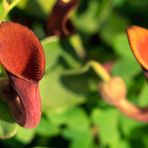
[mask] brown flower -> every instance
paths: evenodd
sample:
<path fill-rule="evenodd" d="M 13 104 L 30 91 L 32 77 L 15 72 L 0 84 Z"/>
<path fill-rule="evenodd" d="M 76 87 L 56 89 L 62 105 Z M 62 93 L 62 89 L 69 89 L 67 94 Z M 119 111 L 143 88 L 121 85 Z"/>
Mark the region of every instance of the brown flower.
<path fill-rule="evenodd" d="M 9 81 L 7 89 L 7 91 L 9 94 L 9 99 L 6 100 L 13 115 L 18 124 L 19 124 L 24 127 L 29 128 L 33 128 L 39 123 L 41 114 L 41 108 L 39 88 L 39 81 L 42 79 L 45 67 L 45 59 L 43 49 L 39 41 L 32 31 L 31 31 L 27 28 L 23 26 L 13 22 L 2 22 L 0 25 L 0 61 L 5 70 L 8 75 Z M 8 89 L 9 86 L 9 91 Z"/>
<path fill-rule="evenodd" d="M 48 19 L 47 26 L 47 30 L 49 35 L 66 36 L 71 34 L 74 33 L 74 28 L 72 24 L 68 18 L 68 16 L 72 9 L 73 10 L 78 4 L 79 0 L 57 0 L 57 1 L 54 7 L 53 8 L 52 12 L 49 17 Z"/>

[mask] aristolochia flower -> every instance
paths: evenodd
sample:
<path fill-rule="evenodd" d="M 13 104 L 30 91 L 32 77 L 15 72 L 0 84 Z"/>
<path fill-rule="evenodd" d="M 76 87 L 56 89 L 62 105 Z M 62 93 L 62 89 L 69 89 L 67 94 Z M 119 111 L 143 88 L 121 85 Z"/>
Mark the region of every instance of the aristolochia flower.
<path fill-rule="evenodd" d="M 147 70 L 148 70 L 148 30 L 141 27 L 135 26 L 133 26 L 127 29 L 128 37 L 131 49 L 133 53 L 137 60 L 144 70 L 144 71 Z"/>
<path fill-rule="evenodd" d="M 66 36 L 71 34 L 74 33 L 74 28 L 71 22 L 68 18 L 70 12 L 78 5 L 79 1 L 80 0 L 57 0 L 56 4 L 55 4 L 51 13 L 48 19 L 47 26 L 47 30 L 49 35 Z"/>
<path fill-rule="evenodd" d="M 2 22 L 0 25 L 0 62 L 1 64 L 4 68 L 8 76 L 9 80 L 9 91 L 10 95 L 9 99 L 6 100 L 13 115 L 18 124 L 22 126 L 27 128 L 31 128 L 35 127 L 39 123 L 41 114 L 41 105 L 39 89 L 39 81 L 42 79 L 44 71 L 45 65 L 45 60 L 43 48 L 34 33 L 27 28 L 23 26 L 13 22 Z"/>

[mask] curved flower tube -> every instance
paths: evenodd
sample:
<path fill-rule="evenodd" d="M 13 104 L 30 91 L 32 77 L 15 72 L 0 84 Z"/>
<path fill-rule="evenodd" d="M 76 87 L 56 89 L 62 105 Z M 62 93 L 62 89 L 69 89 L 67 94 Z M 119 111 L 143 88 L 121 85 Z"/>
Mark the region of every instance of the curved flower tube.
<path fill-rule="evenodd" d="M 104 82 L 100 85 L 100 86 L 99 90 L 102 97 L 107 103 L 112 105 L 119 109 L 122 113 L 130 118 L 134 119 L 138 121 L 144 122 L 148 122 L 148 108 L 141 108 L 135 105 L 128 101 L 128 99 L 126 97 L 127 92 L 125 84 L 123 80 L 119 77 L 114 77 L 109 80 L 110 81 Z"/>
<path fill-rule="evenodd" d="M 69 14 L 71 11 L 72 10 L 78 5 L 79 0 L 57 0 L 57 1 L 54 7 L 53 8 L 52 12 L 49 17 L 48 19 L 47 26 L 47 30 L 49 34 L 49 35 L 66 36 L 70 35 L 70 34 L 74 33 L 74 28 L 69 19 L 68 18 Z"/>
<path fill-rule="evenodd" d="M 136 58 L 136 59 L 142 67 L 147 78 L 148 78 L 147 69 L 148 71 L 148 30 L 144 28 L 137 26 L 132 26 L 127 29 L 128 38 L 131 49 L 133 53 Z"/>
<path fill-rule="evenodd" d="M 8 92 L 6 102 L 7 102 L 11 112 L 15 119 L 17 123 L 26 128 L 31 128 L 36 127 L 40 120 L 41 114 L 41 105 L 39 89 L 39 81 L 42 79 L 45 67 L 45 58 L 43 49 L 39 41 L 33 32 L 31 31 L 27 28 L 23 26 L 13 22 L 3 22 L 1 23 L 0 24 L 0 62 L 1 64 L 4 68 L 8 76 L 9 82 L 6 86 L 7 92 Z"/>

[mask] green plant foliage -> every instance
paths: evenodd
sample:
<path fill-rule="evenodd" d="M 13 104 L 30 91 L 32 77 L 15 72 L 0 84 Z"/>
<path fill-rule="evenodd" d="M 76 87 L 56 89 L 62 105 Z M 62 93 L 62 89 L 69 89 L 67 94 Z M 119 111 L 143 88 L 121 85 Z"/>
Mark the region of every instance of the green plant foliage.
<path fill-rule="evenodd" d="M 131 52 L 126 33 L 126 29 L 132 25 L 139 25 L 148 28 L 148 15 L 147 11 L 148 5 L 148 0 L 80 0 L 77 9 L 72 10 L 69 14 L 69 18 L 75 29 L 75 33 L 65 37 L 49 36 L 47 32 L 47 21 L 57 0 L 20 0 L 14 8 L 8 13 L 3 21 L 7 20 L 17 22 L 25 25 L 35 33 L 41 42 L 44 49 L 46 60 L 45 74 L 40 83 L 40 91 L 42 106 L 42 118 L 37 128 L 31 129 L 25 129 L 16 124 L 11 114 L 4 98 L 0 95 L 0 146 L 14 148 L 18 147 L 49 148 L 148 148 L 148 124 L 139 122 L 129 118 L 124 115 L 116 108 L 104 102 L 99 93 L 99 88 L 101 80 L 92 69 L 82 68 L 91 60 L 95 60 L 105 65 L 109 69 L 109 73 L 113 76 L 120 76 L 126 82 L 127 90 L 127 96 L 128 100 L 141 107 L 146 107 L 148 104 L 148 87 L 141 68 Z M 5 9 L 3 4 L 4 0 L 0 0 L 0 17 L 4 16 Z M 1 66 L 0 69 L 0 79 L 4 78 L 6 74 Z M 11 0 L 8 3 L 15 1 Z"/>
<path fill-rule="evenodd" d="M 27 144 L 27 143 L 31 142 L 35 135 L 35 130 L 34 129 L 30 130 L 27 130 L 23 128 L 19 127 L 18 130 L 18 131 L 15 137 L 16 139 L 17 140 L 23 143 L 23 144 Z"/>
<path fill-rule="evenodd" d="M 117 142 L 119 138 L 118 127 L 118 112 L 115 110 L 109 110 L 109 111 L 107 110 L 105 111 L 97 109 L 95 110 L 93 110 L 92 115 L 92 119 L 94 123 L 97 127 L 98 131 L 98 135 L 100 139 L 102 144 L 105 145 L 113 145 Z"/>
<path fill-rule="evenodd" d="M 43 99 L 43 109 L 47 110 L 47 108 L 53 110 L 59 110 L 61 111 L 73 106 L 74 105 L 79 104 L 85 101 L 85 95 L 86 95 L 88 91 L 87 84 L 88 86 L 87 81 L 84 81 L 83 77 L 75 76 L 64 76 L 64 69 L 65 71 L 67 66 L 76 67 L 80 65 L 80 63 L 76 60 L 70 54 L 65 51 L 67 49 L 62 48 L 62 45 L 60 47 L 60 40 L 57 38 L 49 38 L 42 42 L 45 50 L 46 60 L 46 67 L 45 74 L 40 86 L 41 90 L 41 95 Z M 68 46 L 68 50 L 70 51 L 71 50 Z M 79 82 L 79 85 L 77 85 L 77 82 Z M 81 87 L 84 86 L 83 88 Z"/>
<path fill-rule="evenodd" d="M 17 131 L 17 126 L 14 122 L 13 124 L 8 122 L 6 122 L 2 120 L 0 120 L 0 139 L 5 139 L 13 137 L 15 135 Z"/>
<path fill-rule="evenodd" d="M 17 132 L 17 126 L 14 121 L 11 115 L 7 106 L 4 102 L 0 100 L 0 139 L 5 139 L 10 138 L 16 134 Z"/>

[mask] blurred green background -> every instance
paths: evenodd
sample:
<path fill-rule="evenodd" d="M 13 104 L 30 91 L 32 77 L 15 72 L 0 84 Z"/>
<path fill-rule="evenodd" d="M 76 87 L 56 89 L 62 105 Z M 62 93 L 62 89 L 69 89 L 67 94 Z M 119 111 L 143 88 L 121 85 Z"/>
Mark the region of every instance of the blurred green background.
<path fill-rule="evenodd" d="M 37 128 L 30 130 L 24 129 L 15 124 L 6 105 L 2 100 L 0 103 L 0 145 L 3 147 L 16 147 L 21 148 L 25 147 L 48 148 L 141 148 L 148 148 L 148 124 L 137 122 L 126 117 L 115 108 L 105 103 L 99 95 L 98 88 L 100 80 L 92 70 L 90 70 L 83 74 L 75 75 L 65 75 L 64 72 L 71 70 L 77 69 L 85 65 L 88 61 L 93 59 L 102 63 L 109 63 L 112 65 L 111 74 L 120 76 L 125 80 L 128 90 L 128 99 L 134 103 L 142 107 L 148 105 L 148 88 L 141 69 L 134 58 L 130 50 L 126 34 L 126 28 L 132 25 L 139 25 L 148 28 L 148 0 L 80 0 L 78 8 L 71 13 L 70 18 L 77 32 L 71 36 L 63 38 L 59 38 L 55 36 L 48 37 L 46 31 L 47 19 L 51 12 L 56 0 L 20 0 L 20 3 L 7 15 L 7 20 L 18 22 L 27 26 L 32 29 L 41 41 L 45 51 L 46 59 L 46 71 L 43 79 L 40 84 L 41 95 L 42 99 L 42 110 L 43 110 L 41 122 Z M 3 13 L 2 0 L 0 2 L 0 13 Z M 81 52 L 86 52 L 82 58 Z"/>

